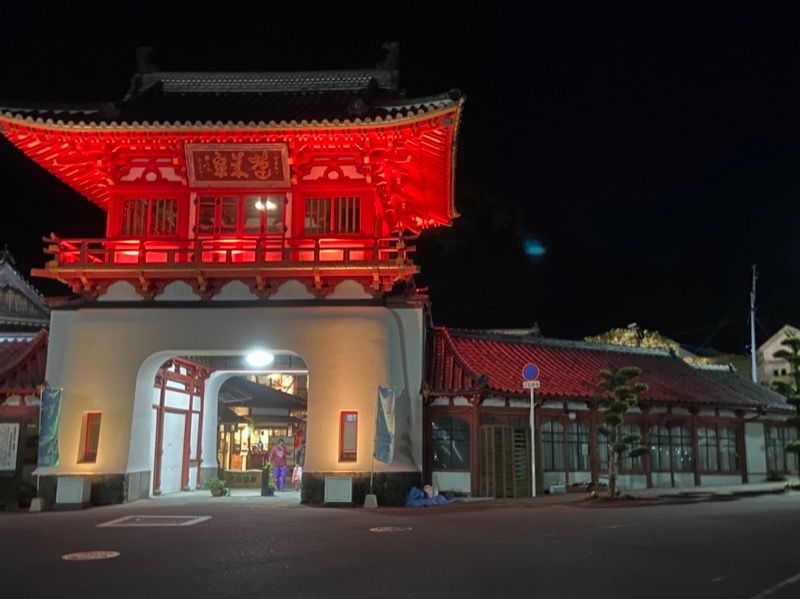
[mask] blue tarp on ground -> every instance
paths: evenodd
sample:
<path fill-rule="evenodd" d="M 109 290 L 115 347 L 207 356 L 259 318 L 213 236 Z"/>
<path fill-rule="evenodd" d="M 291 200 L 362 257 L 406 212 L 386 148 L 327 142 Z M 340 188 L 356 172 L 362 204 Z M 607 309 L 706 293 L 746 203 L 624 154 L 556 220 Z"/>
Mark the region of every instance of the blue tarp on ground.
<path fill-rule="evenodd" d="M 448 504 L 459 501 L 457 498 L 451 498 L 449 499 L 441 495 L 437 494 L 430 498 L 423 490 L 413 486 L 409 491 L 406 497 L 406 506 L 414 508 Z"/>

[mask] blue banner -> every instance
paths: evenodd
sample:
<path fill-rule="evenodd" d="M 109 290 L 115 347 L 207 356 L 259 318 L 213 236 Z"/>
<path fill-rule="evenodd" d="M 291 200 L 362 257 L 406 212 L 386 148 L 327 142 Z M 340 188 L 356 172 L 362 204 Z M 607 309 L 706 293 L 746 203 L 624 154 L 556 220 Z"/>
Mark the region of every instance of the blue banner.
<path fill-rule="evenodd" d="M 58 433 L 58 428 L 62 395 L 62 389 L 48 387 L 43 389 L 41 401 L 40 430 L 37 465 L 48 467 L 59 465 Z"/>
<path fill-rule="evenodd" d="M 374 458 L 385 463 L 391 463 L 394 451 L 395 423 L 395 398 L 393 389 L 380 386 L 378 388 L 376 430 L 376 435 L 374 451 Z"/>

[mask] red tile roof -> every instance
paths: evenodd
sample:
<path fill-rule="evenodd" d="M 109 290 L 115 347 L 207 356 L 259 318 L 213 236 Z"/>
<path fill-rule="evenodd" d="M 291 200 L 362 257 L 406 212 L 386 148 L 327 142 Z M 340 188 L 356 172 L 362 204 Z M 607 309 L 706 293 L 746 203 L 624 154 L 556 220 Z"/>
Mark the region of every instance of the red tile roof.
<path fill-rule="evenodd" d="M 6 394 L 20 392 L 35 393 L 38 386 L 45 382 L 45 374 L 48 336 L 46 330 L 41 330 L 35 337 L 19 336 L 6 339 L 0 339 L 0 394 Z"/>
<path fill-rule="evenodd" d="M 598 372 L 602 369 L 614 371 L 626 365 L 641 368 L 639 379 L 650 387 L 640 397 L 640 404 L 732 408 L 754 408 L 788 409 L 781 397 L 765 398 L 760 387 L 748 381 L 744 382 L 757 387 L 748 389 L 747 385 L 725 386 L 666 350 L 605 345 L 457 329 L 435 328 L 433 332 L 430 376 L 428 381 L 432 395 L 453 395 L 459 392 L 522 398 L 529 398 L 529 391 L 523 389 L 523 369 L 528 363 L 538 366 L 540 386 L 535 395 L 542 400 L 592 400 L 597 394 Z"/>

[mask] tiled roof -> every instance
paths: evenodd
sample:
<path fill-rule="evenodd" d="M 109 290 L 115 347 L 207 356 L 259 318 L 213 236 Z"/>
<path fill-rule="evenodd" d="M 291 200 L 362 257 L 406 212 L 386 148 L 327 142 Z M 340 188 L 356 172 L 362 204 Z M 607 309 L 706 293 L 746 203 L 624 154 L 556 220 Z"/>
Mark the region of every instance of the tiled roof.
<path fill-rule="evenodd" d="M 429 391 L 435 395 L 452 395 L 460 393 L 479 393 L 483 396 L 529 397 L 529 392 L 522 388 L 524 366 L 530 363 L 538 366 L 540 386 L 535 393 L 541 400 L 590 401 L 597 395 L 598 372 L 602 369 L 614 371 L 626 365 L 641 368 L 639 380 L 648 384 L 649 389 L 640 396 L 641 405 L 664 405 L 754 409 L 767 407 L 773 409 L 786 408 L 786 404 L 773 396 L 765 397 L 761 390 L 744 386 L 724 385 L 665 350 L 593 344 L 582 342 L 507 335 L 468 330 L 437 328 L 433 330 Z"/>
<path fill-rule="evenodd" d="M 45 382 L 45 374 L 48 336 L 46 330 L 41 330 L 35 337 L 25 336 L 0 339 L 0 393 L 6 393 L 14 391 L 22 391 L 35 392 L 36 388 Z"/>
<path fill-rule="evenodd" d="M 225 382 L 220 390 L 219 401 L 228 406 L 239 406 L 265 408 L 298 409 L 306 407 L 306 402 L 302 397 L 294 395 L 254 382 L 242 377 L 233 377 Z"/>
<path fill-rule="evenodd" d="M 330 126 L 347 126 L 399 121 L 457 106 L 463 97 L 459 89 L 429 96 L 408 99 L 397 85 L 398 71 L 378 68 L 343 71 L 276 72 L 267 73 L 159 72 L 134 75 L 132 89 L 124 99 L 116 103 L 50 104 L 0 100 L 0 116 L 13 120 L 67 127 L 95 129 L 137 129 L 235 126 L 241 129 L 296 126 L 302 123 L 324 123 Z"/>
<path fill-rule="evenodd" d="M 43 298 L 39 293 L 13 266 L 13 259 L 8 250 L 0 251 L 0 331 L 30 331 L 37 332 L 41 329 L 49 326 L 50 314 L 49 310 L 46 306 Z"/>
<path fill-rule="evenodd" d="M 165 92 L 223 92 L 246 93 L 318 91 L 342 90 L 363 91 L 371 85 L 383 90 L 398 92 L 397 70 L 375 68 L 340 71 L 250 72 L 172 72 L 154 71 L 134 76 L 132 88 L 126 97 L 127 99 L 158 85 L 162 86 Z"/>
<path fill-rule="evenodd" d="M 787 407 L 786 399 L 778 393 L 768 388 L 758 384 L 736 372 L 731 366 L 708 364 L 692 364 L 692 366 L 704 376 L 718 384 L 735 392 L 758 398 L 763 405 L 770 408 L 780 409 Z"/>
<path fill-rule="evenodd" d="M 247 422 L 247 419 L 243 417 L 238 415 L 228 406 L 223 404 L 219 404 L 217 418 L 219 422 L 234 423 L 243 423 Z"/>

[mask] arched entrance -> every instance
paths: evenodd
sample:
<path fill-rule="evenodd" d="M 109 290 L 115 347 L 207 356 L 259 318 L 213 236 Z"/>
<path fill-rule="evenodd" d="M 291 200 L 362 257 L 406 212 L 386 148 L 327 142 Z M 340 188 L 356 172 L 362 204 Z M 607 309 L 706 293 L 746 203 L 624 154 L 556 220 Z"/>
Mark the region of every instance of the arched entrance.
<path fill-rule="evenodd" d="M 54 489 L 59 476 L 85 476 L 91 480 L 93 503 L 119 503 L 152 496 L 156 441 L 153 434 L 154 380 L 165 362 L 179 356 L 242 356 L 254 347 L 266 348 L 275 355 L 301 356 L 314 383 L 308 387 L 306 476 L 315 476 L 320 499 L 325 476 L 349 475 L 353 480 L 355 502 L 369 480 L 371 468 L 404 482 L 418 480 L 421 469 L 421 397 L 423 330 L 422 310 L 417 307 L 390 307 L 373 304 L 304 304 L 276 302 L 219 305 L 165 302 L 135 308 L 112 303 L 53 313 L 47 368 L 48 384 L 64 389 L 59 433 L 60 463 L 37 472 Z M 378 385 L 395 389 L 397 400 L 394 450 L 391 466 L 372 460 Z M 217 401 L 206 401 L 199 440 L 203 448 L 216 448 L 218 409 Z M 82 459 L 89 413 L 101 414 L 95 461 Z M 195 466 L 202 472 L 217 472 L 217 451 L 202 451 Z M 203 397 L 217 399 L 224 380 L 208 378 Z M 176 438 L 187 420 L 164 416 L 164 425 L 173 427 Z M 188 478 L 195 476 L 190 466 Z"/>
<path fill-rule="evenodd" d="M 288 489 L 293 489 L 291 474 L 296 462 L 297 450 L 306 440 L 308 369 L 300 357 L 289 352 L 270 357 L 270 362 L 258 367 L 249 364 L 243 355 L 205 355 L 177 356 L 164 362 L 158 370 L 153 388 L 153 411 L 150 445 L 154 450 L 151 488 L 153 496 L 202 489 L 210 477 L 225 480 L 228 489 L 260 491 L 271 448 L 282 438 L 285 444 L 288 461 Z M 203 429 L 216 429 L 215 443 L 210 446 L 204 443 Z M 202 463 L 205 455 L 216 455 L 215 469 Z M 210 404 L 216 405 L 216 419 L 209 419 Z"/>

